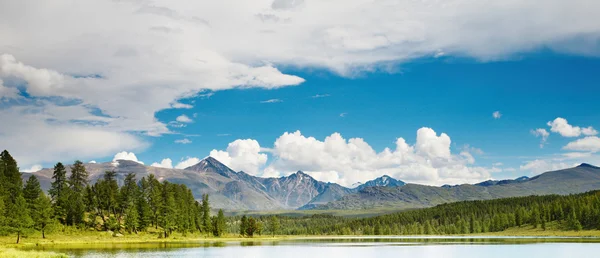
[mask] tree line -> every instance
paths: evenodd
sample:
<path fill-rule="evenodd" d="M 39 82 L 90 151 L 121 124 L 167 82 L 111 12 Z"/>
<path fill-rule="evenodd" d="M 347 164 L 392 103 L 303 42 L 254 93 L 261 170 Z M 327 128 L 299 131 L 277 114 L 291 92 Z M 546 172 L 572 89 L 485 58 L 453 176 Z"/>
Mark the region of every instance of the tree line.
<path fill-rule="evenodd" d="M 552 195 L 519 197 L 478 201 L 466 201 L 444 204 L 429 208 L 407 211 L 367 218 L 347 218 L 328 215 L 314 215 L 295 218 L 287 217 L 280 217 L 282 234 L 295 235 L 432 235 L 467 234 L 493 232 L 499 232 L 514 227 L 546 229 L 551 222 L 556 226 L 553 230 L 595 230 L 600 229 L 600 191 L 592 191 L 586 193 L 567 195 Z"/>
<path fill-rule="evenodd" d="M 39 181 L 35 175 L 31 175 L 24 185 L 15 159 L 5 150 L 0 155 L 0 235 L 17 234 L 17 244 L 23 234 L 38 230 L 45 239 L 46 232 L 57 224 L 84 229 L 91 228 L 104 231 L 112 231 L 116 234 L 121 233 L 135 233 L 146 230 L 151 227 L 161 231 L 161 237 L 167 237 L 174 232 L 186 233 L 199 233 L 208 235 L 221 236 L 226 232 L 226 219 L 221 209 L 216 216 L 211 216 L 209 196 L 203 194 L 201 202 L 195 200 L 191 190 L 182 184 L 174 184 L 167 181 L 161 182 L 152 174 L 137 181 L 133 173 L 127 174 L 122 185 L 118 184 L 116 171 L 106 171 L 102 178 L 93 184 L 88 183 L 88 172 L 81 161 L 75 161 L 68 176 L 66 167 L 60 162 L 55 165 L 52 178 L 52 183 L 47 195 L 42 191 Z"/>

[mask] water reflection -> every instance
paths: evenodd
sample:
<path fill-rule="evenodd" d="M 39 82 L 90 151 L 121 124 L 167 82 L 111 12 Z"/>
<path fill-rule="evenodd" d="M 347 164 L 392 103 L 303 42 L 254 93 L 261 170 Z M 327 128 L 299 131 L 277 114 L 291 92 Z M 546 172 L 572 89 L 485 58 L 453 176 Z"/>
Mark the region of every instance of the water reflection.
<path fill-rule="evenodd" d="M 136 257 L 140 256 L 153 257 L 280 257 L 341 257 L 396 257 L 400 255 L 424 257 L 505 257 L 513 255 L 517 257 L 527 256 L 538 257 L 595 257 L 587 254 L 600 254 L 600 238 L 561 238 L 555 237 L 537 238 L 515 237 L 443 237 L 350 237 L 308 238 L 278 241 L 253 241 L 217 242 L 142 243 L 130 244 L 116 243 L 112 244 L 68 245 L 43 246 L 35 249 L 56 251 L 66 253 L 73 256 L 91 258 L 102 257 Z"/>

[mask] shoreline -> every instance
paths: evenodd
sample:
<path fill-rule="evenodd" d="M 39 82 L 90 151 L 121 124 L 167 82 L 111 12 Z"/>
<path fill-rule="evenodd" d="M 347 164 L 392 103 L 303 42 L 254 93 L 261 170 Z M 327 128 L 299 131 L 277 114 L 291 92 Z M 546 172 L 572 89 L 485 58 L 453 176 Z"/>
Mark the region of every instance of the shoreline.
<path fill-rule="evenodd" d="M 22 243 L 18 244 L 13 243 L 13 237 L 0 237 L 0 248 L 8 248 L 23 249 L 41 247 L 66 245 L 83 248 L 98 245 L 143 245 L 166 244 L 180 244 L 219 243 L 272 242 L 295 240 L 320 240 L 353 239 L 357 240 L 362 239 L 407 239 L 411 240 L 426 239 L 541 239 L 549 240 L 554 239 L 579 239 L 598 240 L 600 243 L 600 230 L 576 231 L 544 231 L 524 230 L 522 231 L 510 229 L 502 232 L 456 235 L 323 235 L 319 236 L 311 235 L 294 235 L 256 236 L 251 238 L 235 236 L 219 237 L 185 236 L 180 235 L 165 239 L 159 238 L 152 234 L 127 235 L 122 237 L 115 237 L 109 236 L 103 232 L 95 234 L 79 235 L 50 235 L 45 239 L 34 237 L 22 238 Z"/>

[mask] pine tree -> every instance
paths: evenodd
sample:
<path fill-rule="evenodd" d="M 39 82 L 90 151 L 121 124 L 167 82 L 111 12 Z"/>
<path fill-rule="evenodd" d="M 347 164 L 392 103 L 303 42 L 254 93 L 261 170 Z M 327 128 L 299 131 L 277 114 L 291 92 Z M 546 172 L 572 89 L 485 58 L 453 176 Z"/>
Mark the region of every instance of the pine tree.
<path fill-rule="evenodd" d="M 33 221 L 30 216 L 29 211 L 27 207 L 27 203 L 25 199 L 22 195 L 18 195 L 15 203 L 9 211 L 8 209 L 8 214 L 7 219 L 8 217 L 9 222 L 8 224 L 11 228 L 13 232 L 17 233 L 17 239 L 16 243 L 19 244 L 21 235 L 24 231 L 33 226 Z"/>
<path fill-rule="evenodd" d="M 4 166 L 3 171 L 3 187 L 5 190 L 8 198 L 5 201 L 5 205 L 9 208 L 16 203 L 17 198 L 22 195 L 22 182 L 21 175 L 18 168 L 16 160 L 10 155 L 8 151 L 4 150 L 0 155 L 0 159 L 3 161 L 2 164 Z"/>
<path fill-rule="evenodd" d="M 271 216 L 269 220 L 269 230 L 274 238 L 275 234 L 276 235 L 279 230 L 280 226 L 279 218 L 275 216 Z"/>
<path fill-rule="evenodd" d="M 247 234 L 248 220 L 245 214 L 241 217 L 240 224 L 240 234 L 242 237 L 246 235 Z"/>
<path fill-rule="evenodd" d="M 134 232 L 137 234 L 137 230 L 139 225 L 139 215 L 137 210 L 135 206 L 131 205 L 129 207 L 126 212 L 125 219 L 125 227 L 126 229 L 129 233 Z"/>
<path fill-rule="evenodd" d="M 54 213 L 52 208 L 51 201 L 45 194 L 40 194 L 35 202 L 35 208 L 33 211 L 33 216 L 35 227 L 35 229 L 39 230 L 42 234 L 42 238 L 45 238 L 45 233 L 48 227 L 53 224 L 53 215 Z"/>
<path fill-rule="evenodd" d="M 35 209 L 35 203 L 39 196 L 43 194 L 40 184 L 36 176 L 35 175 L 31 175 L 26 182 L 26 183 L 23 190 L 23 195 L 27 203 L 29 210 L 32 211 Z"/>
<path fill-rule="evenodd" d="M 173 229 L 175 222 L 175 202 L 173 194 L 173 190 L 169 182 L 164 181 L 162 185 L 162 194 L 161 192 L 162 200 L 159 215 L 159 224 L 163 229 L 163 233 L 165 238 L 169 236 L 169 235 Z"/>
<path fill-rule="evenodd" d="M 71 174 L 69 178 L 69 184 L 70 188 L 68 201 L 67 218 L 67 224 L 74 225 L 80 225 L 83 221 L 86 208 L 84 202 L 83 195 L 87 182 L 88 174 L 82 162 L 80 161 L 76 161 L 71 168 Z"/>
<path fill-rule="evenodd" d="M 209 198 L 208 194 L 204 194 L 202 197 L 202 214 L 203 214 L 202 218 L 202 222 L 204 229 L 204 231 L 208 233 L 212 231 L 212 225 L 210 217 L 210 209 Z"/>
<path fill-rule="evenodd" d="M 52 175 L 53 181 L 51 187 L 48 191 L 53 202 L 53 209 L 56 217 L 64 223 L 66 219 L 67 210 L 68 206 L 67 204 L 68 196 L 68 184 L 66 174 L 66 170 L 62 163 L 58 162 L 54 167 L 53 177 Z"/>
<path fill-rule="evenodd" d="M 254 234 L 257 230 L 257 224 L 256 220 L 252 217 L 250 217 L 249 219 L 248 217 L 246 228 L 245 227 L 246 232 L 245 232 L 248 237 L 253 237 Z"/>
<path fill-rule="evenodd" d="M 212 217 L 214 218 L 213 227 L 213 235 L 218 237 L 223 235 L 225 231 L 226 227 L 226 220 L 223 211 L 220 209 L 217 216 L 216 217 Z"/>

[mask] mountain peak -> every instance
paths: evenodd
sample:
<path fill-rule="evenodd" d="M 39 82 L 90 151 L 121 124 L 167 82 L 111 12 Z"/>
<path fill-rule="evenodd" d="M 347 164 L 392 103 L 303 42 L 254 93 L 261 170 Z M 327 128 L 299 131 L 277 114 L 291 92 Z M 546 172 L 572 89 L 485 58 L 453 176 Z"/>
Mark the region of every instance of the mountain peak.
<path fill-rule="evenodd" d="M 592 168 L 596 169 L 600 168 L 593 165 L 586 163 L 582 163 L 578 166 L 576 167 L 588 168 Z"/>
<path fill-rule="evenodd" d="M 359 191 L 360 190 L 366 187 L 382 186 L 387 187 L 391 187 L 402 186 L 406 183 L 400 180 L 397 180 L 393 178 L 388 175 L 384 175 L 375 179 L 368 181 L 365 183 L 356 187 Z"/>
<path fill-rule="evenodd" d="M 212 172 L 220 174 L 227 177 L 232 177 L 230 176 L 237 173 L 216 159 L 212 157 L 208 156 L 196 164 L 192 166 L 185 168 L 185 170 L 200 172 Z"/>

